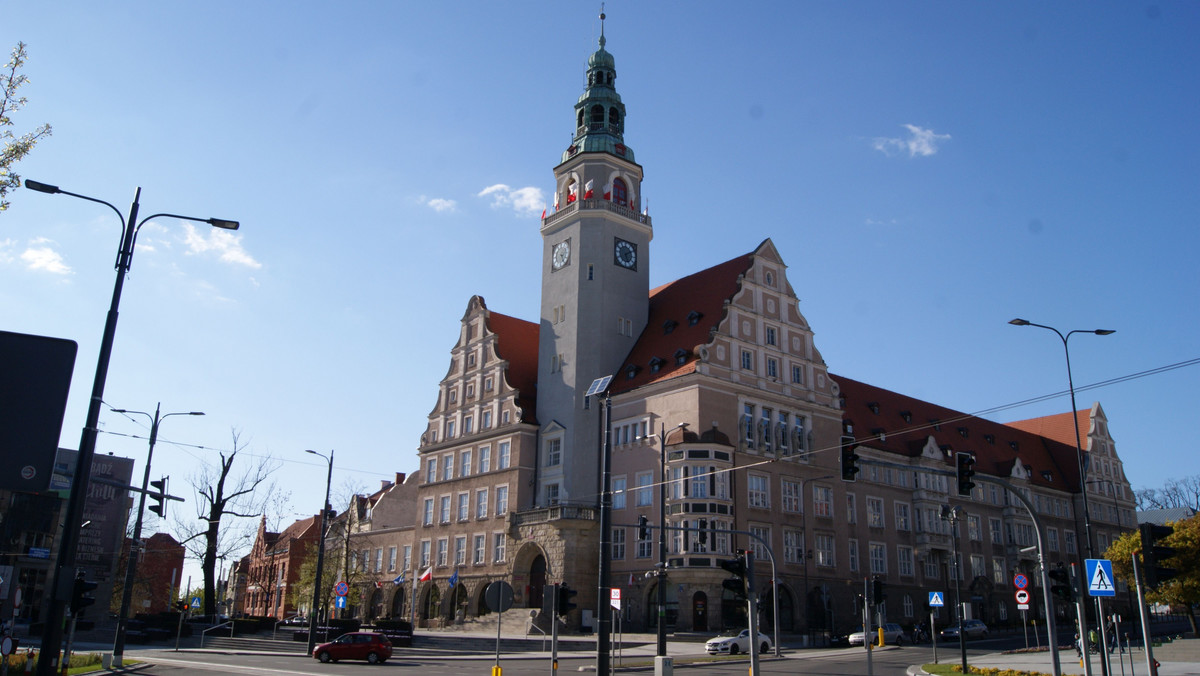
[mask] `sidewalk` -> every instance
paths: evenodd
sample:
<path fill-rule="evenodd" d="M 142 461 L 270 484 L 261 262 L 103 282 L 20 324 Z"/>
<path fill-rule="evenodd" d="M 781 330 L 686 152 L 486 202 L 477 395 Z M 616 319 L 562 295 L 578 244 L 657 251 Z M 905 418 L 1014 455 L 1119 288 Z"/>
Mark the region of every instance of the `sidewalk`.
<path fill-rule="evenodd" d="M 1200 676 L 1200 639 L 1182 639 L 1153 648 L 1154 657 L 1161 665 L 1158 670 L 1159 676 Z M 1032 652 L 1028 653 L 994 653 L 969 659 L 969 665 L 979 667 L 990 667 L 1053 674 L 1050 652 Z M 1110 656 L 1111 676 L 1148 676 L 1145 653 L 1138 647 L 1123 655 L 1114 653 Z M 1084 675 L 1085 671 L 1074 650 L 1060 651 L 1060 664 L 1063 675 Z M 1099 655 L 1090 655 L 1093 676 L 1102 674 Z M 910 674 L 924 673 L 918 664 L 909 669 Z M 954 658 L 939 660 L 943 663 L 958 663 Z M 1133 661 L 1131 669 L 1130 662 L 1131 655 Z"/>

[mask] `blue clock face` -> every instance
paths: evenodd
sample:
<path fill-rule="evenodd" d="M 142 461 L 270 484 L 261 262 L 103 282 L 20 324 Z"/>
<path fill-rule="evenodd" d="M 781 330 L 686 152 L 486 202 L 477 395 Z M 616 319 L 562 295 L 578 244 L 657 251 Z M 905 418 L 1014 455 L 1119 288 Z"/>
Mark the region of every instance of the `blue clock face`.
<path fill-rule="evenodd" d="M 624 240 L 618 239 L 615 241 L 614 254 L 614 260 L 617 265 L 629 269 L 635 269 L 637 260 L 637 249 L 636 244 Z"/>

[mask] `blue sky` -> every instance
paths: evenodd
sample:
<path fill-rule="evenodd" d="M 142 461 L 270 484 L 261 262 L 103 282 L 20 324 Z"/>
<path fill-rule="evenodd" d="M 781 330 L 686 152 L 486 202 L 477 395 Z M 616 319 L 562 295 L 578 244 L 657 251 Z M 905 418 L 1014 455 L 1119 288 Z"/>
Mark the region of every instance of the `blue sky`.
<path fill-rule="evenodd" d="M 336 450 L 335 488 L 349 481 L 368 487 L 416 466 L 415 451 L 470 295 L 481 294 L 494 311 L 534 320 L 538 311 L 541 209 L 552 200 L 553 170 L 573 132 L 573 107 L 600 30 L 596 3 L 546 2 L 8 3 L 0 29 L 0 49 L 28 43 L 28 106 L 14 117 L 18 134 L 46 121 L 55 129 L 17 169 L 20 175 L 111 202 L 124 213 L 140 185 L 142 214 L 165 212 L 242 221 L 233 235 L 168 219 L 152 221 L 141 233 L 124 297 L 105 400 L 115 408 L 208 413 L 164 422 L 153 466 L 179 486 L 238 430 L 251 453 L 280 459 L 278 512 L 285 521 L 318 510 L 325 465 L 303 449 Z M 1200 358 L 1200 160 L 1200 4 L 1192 2 L 823 2 L 721 3 L 608 1 L 606 33 L 627 111 L 626 140 L 645 169 L 644 195 L 655 223 L 650 282 L 655 286 L 747 252 L 771 236 L 790 267 L 788 275 L 831 371 L 966 412 L 979 411 L 1067 389 L 1062 346 L 1051 332 L 1006 325 L 1013 316 L 1068 329 L 1111 328 L 1116 335 L 1072 337 L 1071 355 L 1077 387 Z M 112 283 L 119 224 L 103 205 L 20 190 L 0 218 L 0 329 L 74 339 L 81 346 L 61 445 L 77 448 Z M 1197 365 L 1080 393 L 1080 406 L 1101 401 L 1132 484 L 1145 488 L 1200 471 L 1191 422 L 1200 406 Z M 144 459 L 146 425 L 104 409 L 99 451 Z M 1066 396 L 990 416 L 1005 422 L 1069 410 Z"/>

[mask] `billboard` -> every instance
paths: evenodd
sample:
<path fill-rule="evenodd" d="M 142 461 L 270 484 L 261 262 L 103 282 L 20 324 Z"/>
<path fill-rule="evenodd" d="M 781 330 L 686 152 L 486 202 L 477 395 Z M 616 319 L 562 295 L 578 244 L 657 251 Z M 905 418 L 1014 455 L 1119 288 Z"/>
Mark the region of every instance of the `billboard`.
<path fill-rule="evenodd" d="M 48 488 L 58 447 L 78 344 L 69 340 L 0 331 L 0 489 L 27 492 L 41 492 Z"/>

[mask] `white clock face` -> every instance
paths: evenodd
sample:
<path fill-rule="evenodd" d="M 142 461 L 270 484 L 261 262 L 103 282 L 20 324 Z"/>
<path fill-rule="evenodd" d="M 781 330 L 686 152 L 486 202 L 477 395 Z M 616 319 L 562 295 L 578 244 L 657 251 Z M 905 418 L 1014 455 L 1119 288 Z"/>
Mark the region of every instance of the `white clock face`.
<path fill-rule="evenodd" d="M 569 242 L 563 241 L 553 247 L 552 264 L 554 270 L 560 269 L 566 265 L 569 261 L 570 251 Z"/>
<path fill-rule="evenodd" d="M 636 269 L 637 253 L 636 244 L 618 238 L 615 243 L 614 253 L 615 261 L 620 266 L 630 269 Z"/>

